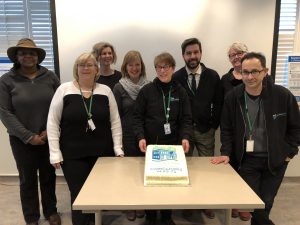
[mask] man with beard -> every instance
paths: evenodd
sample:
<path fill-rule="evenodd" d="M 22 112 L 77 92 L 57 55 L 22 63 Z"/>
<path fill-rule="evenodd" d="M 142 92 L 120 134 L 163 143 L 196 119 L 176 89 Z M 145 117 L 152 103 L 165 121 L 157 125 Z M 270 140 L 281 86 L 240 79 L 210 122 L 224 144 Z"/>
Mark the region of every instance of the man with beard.
<path fill-rule="evenodd" d="M 220 85 L 220 78 L 217 72 L 207 67 L 202 63 L 201 64 L 202 49 L 200 41 L 196 38 L 189 38 L 183 42 L 181 46 L 182 50 L 182 55 L 186 65 L 174 73 L 173 78 L 181 83 L 181 84 L 187 91 L 191 104 L 191 108 L 193 120 L 193 134 L 190 141 L 190 149 L 187 155 L 192 156 L 194 148 L 196 147 L 199 156 L 214 156 L 215 138 L 215 131 L 219 126 L 222 103 L 222 93 Z M 203 211 L 207 217 L 211 219 L 215 216 L 213 211 L 207 209 Z M 190 210 L 184 211 L 187 216 L 191 214 Z"/>

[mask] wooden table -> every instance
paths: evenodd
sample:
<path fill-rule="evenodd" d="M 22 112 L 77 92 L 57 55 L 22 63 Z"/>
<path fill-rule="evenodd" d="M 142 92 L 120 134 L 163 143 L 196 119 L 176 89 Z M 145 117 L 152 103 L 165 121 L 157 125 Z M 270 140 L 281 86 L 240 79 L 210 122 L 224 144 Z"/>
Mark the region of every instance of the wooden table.
<path fill-rule="evenodd" d="M 187 162 L 191 185 L 184 187 L 146 187 L 143 185 L 144 165 L 144 157 L 108 157 L 106 158 L 99 158 L 75 201 L 73 205 L 73 210 L 81 210 L 95 213 L 96 221 L 96 225 L 101 225 L 101 210 L 126 210 L 149 209 L 226 209 L 226 216 L 225 221 L 227 225 L 231 224 L 231 209 L 235 208 L 239 209 L 252 210 L 256 208 L 264 208 L 264 204 L 260 199 L 229 165 L 222 164 L 218 165 L 211 164 L 208 157 L 187 157 Z"/>

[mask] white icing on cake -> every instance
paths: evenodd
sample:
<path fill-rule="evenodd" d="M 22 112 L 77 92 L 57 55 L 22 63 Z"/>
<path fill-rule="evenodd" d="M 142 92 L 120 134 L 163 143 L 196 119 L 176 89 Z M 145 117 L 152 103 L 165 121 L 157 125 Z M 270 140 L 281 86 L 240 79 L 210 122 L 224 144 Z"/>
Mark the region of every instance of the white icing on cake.
<path fill-rule="evenodd" d="M 178 145 L 148 145 L 147 148 L 145 160 L 144 183 L 145 186 L 152 185 L 156 185 L 160 186 L 161 185 L 184 186 L 189 185 L 189 179 L 188 172 L 185 155 L 182 146 Z"/>

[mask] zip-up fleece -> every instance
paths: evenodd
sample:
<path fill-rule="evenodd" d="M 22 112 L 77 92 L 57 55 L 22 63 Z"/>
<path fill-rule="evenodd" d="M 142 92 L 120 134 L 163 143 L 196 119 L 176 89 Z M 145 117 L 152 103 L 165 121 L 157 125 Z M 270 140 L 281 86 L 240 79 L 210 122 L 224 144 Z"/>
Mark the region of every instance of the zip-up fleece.
<path fill-rule="evenodd" d="M 298 106 L 295 98 L 289 90 L 281 86 L 273 84 L 265 79 L 263 83 L 263 89 L 261 95 L 262 103 L 264 108 L 265 120 L 265 127 L 267 135 L 267 147 L 269 167 L 270 171 L 273 172 L 278 168 L 284 164 L 286 157 L 293 158 L 298 152 L 298 147 L 300 144 L 300 115 Z M 234 90 L 228 93 L 225 99 L 221 120 L 221 155 L 230 156 L 233 151 L 240 166 L 245 152 L 245 146 L 246 120 L 243 115 L 244 103 L 244 99 L 243 95 L 245 90 L 245 85 L 243 84 L 234 88 Z"/>
<path fill-rule="evenodd" d="M 13 68 L 7 73 L 1 76 L 0 81 L 0 117 L 9 134 L 17 137 L 26 144 L 34 134 L 39 134 L 46 129 L 47 117 L 51 100 L 56 90 L 60 83 L 58 77 L 51 71 L 44 67 L 39 66 L 37 73 L 39 74 L 34 79 L 30 79 L 22 75 L 14 68 Z"/>
<path fill-rule="evenodd" d="M 192 129 L 192 121 L 189 100 L 185 90 L 181 86 L 180 84 L 172 80 L 171 87 L 170 114 L 168 122 L 170 124 L 171 134 L 165 135 L 164 129 L 164 125 L 166 122 L 164 107 L 162 90 L 157 77 L 153 82 L 146 85 L 141 89 L 136 100 L 135 106 L 135 110 L 133 118 L 134 132 L 138 140 L 146 138 L 147 144 L 181 144 L 181 139 L 186 139 L 190 140 Z"/>

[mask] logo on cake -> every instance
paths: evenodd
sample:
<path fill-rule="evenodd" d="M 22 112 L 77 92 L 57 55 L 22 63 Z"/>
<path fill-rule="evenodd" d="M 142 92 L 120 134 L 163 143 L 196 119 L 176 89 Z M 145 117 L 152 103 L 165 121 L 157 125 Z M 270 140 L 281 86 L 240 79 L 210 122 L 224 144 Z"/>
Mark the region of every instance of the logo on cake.
<path fill-rule="evenodd" d="M 158 147 L 154 147 L 152 151 L 152 161 L 177 161 L 177 159 L 176 148 L 172 147 L 165 147 L 167 148 L 160 147 L 156 146 Z"/>

